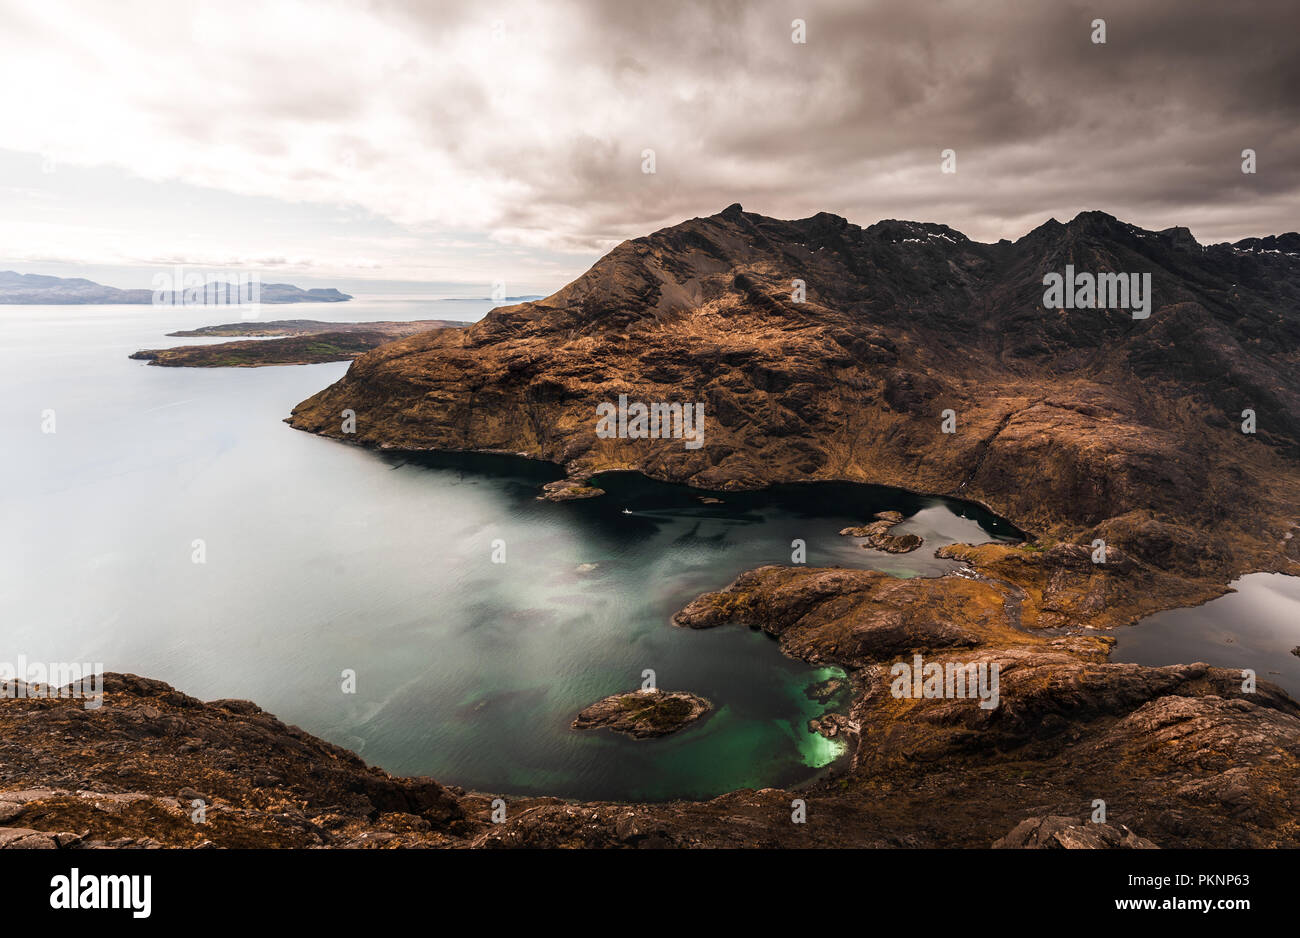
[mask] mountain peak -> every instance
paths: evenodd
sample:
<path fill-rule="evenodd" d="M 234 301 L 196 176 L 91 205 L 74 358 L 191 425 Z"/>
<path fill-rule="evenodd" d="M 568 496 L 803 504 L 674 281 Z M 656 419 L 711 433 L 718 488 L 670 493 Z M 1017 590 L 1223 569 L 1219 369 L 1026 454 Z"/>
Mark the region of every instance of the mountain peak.
<path fill-rule="evenodd" d="M 935 241 L 942 241 L 954 244 L 970 241 L 964 234 L 946 225 L 934 223 L 892 219 L 885 219 L 869 226 L 866 230 L 869 234 L 889 242 L 920 243 Z"/>
<path fill-rule="evenodd" d="M 1108 213 L 1098 210 L 1086 210 L 1080 212 L 1069 222 L 1069 226 L 1106 225 L 1125 224 L 1116 217 Z"/>

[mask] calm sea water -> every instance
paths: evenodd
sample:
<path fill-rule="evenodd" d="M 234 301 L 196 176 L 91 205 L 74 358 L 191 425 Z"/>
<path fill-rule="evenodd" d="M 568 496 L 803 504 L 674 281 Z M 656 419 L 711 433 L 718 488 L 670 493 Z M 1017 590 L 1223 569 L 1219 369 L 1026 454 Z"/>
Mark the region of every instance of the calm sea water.
<path fill-rule="evenodd" d="M 1166 611 L 1149 616 L 1134 627 L 1119 630 L 1111 660 L 1152 665 L 1202 661 L 1221 667 L 1254 669 L 1258 679 L 1274 682 L 1300 700 L 1300 658 L 1291 652 L 1300 645 L 1300 578 L 1278 574 L 1253 573 L 1231 583 L 1235 591 L 1200 606 Z"/>
<path fill-rule="evenodd" d="M 792 539 L 806 540 L 809 563 L 873 567 L 901 576 L 938 575 L 956 566 L 931 555 L 939 544 L 1015 535 L 1008 526 L 974 507 L 865 485 L 795 485 L 701 503 L 696 492 L 627 474 L 604 477 L 607 497 L 561 505 L 537 501 L 538 487 L 559 474 L 548 465 L 505 457 L 384 455 L 298 432 L 281 422 L 293 405 L 342 376 L 347 364 L 248 369 L 163 369 L 127 359 L 134 350 L 200 341 L 164 338 L 166 332 L 238 319 L 209 310 L 138 307 L 0 307 L 0 526 L 0 660 L 85 661 L 161 679 L 198 698 L 243 697 L 396 773 L 419 774 L 486 791 L 619 799 L 703 797 L 746 786 L 791 785 L 816 777 L 841 754 L 841 745 L 806 731 L 807 720 L 827 709 L 805 693 L 810 684 L 839 673 L 784 658 L 773 640 L 739 626 L 699 632 L 671 628 L 668 617 L 690 599 L 761 563 L 789 563 Z M 716 707 L 705 721 L 665 739 L 646 741 L 568 728 L 576 710 L 606 694 L 636 688 L 649 668 L 661 687 L 703 693 Z M 491 304 L 363 297 L 345 304 L 276 307 L 262 318 L 374 319 L 481 318 Z M 927 543 L 916 553 L 893 556 L 862 549 L 836 531 L 890 507 L 909 516 L 896 531 L 922 533 Z M 356 671 L 356 694 L 341 693 L 343 671 Z M 505 541 L 505 564 L 492 563 L 493 541 Z M 54 410 L 56 433 L 41 432 L 46 410 Z M 203 540 L 207 562 L 193 563 L 195 540 Z M 1152 657 L 1183 654 L 1165 641 Z"/>

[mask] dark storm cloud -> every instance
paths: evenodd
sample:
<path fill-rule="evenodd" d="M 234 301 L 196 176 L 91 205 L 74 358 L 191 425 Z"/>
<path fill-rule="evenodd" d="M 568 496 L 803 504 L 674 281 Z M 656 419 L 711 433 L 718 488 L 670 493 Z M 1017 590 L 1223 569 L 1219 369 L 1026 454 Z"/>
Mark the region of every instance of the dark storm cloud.
<path fill-rule="evenodd" d="M 589 95 L 619 98 L 630 119 L 614 127 L 594 124 L 530 167 L 484 159 L 499 171 L 520 175 L 534 198 L 503 210 L 503 226 L 542 227 L 556 206 L 582 206 L 583 229 L 556 233 L 575 244 L 590 236 L 620 237 L 687 215 L 713 212 L 734 200 L 773 215 L 799 215 L 827 209 L 864 223 L 889 215 L 945 221 L 979 238 L 1015 234 L 1043 218 L 1097 207 L 1151 228 L 1183 223 L 1208 240 L 1297 228 L 1300 89 L 1299 7 L 1279 1 L 1217 5 L 1177 3 L 1045 4 L 1023 3 L 738 4 L 574 4 L 560 29 L 545 38 L 557 67 L 581 67 L 593 75 Z M 642 146 L 654 146 L 660 170 L 654 178 L 636 172 Z M 958 173 L 941 177 L 938 154 L 949 146 L 958 152 Z M 1258 150 L 1259 174 L 1241 174 L 1241 150 Z M 807 22 L 807 44 L 790 42 L 790 22 L 797 17 Z M 1106 44 L 1091 42 L 1093 18 L 1106 19 Z"/>
<path fill-rule="evenodd" d="M 503 249 L 575 251 L 574 269 L 620 240 L 740 201 L 747 209 L 785 218 L 831 211 L 863 225 L 889 217 L 945 222 L 980 240 L 1019 236 L 1046 219 L 1098 208 L 1150 229 L 1185 224 L 1204 242 L 1300 229 L 1300 6 L 1293 0 L 1199 3 L 1146 0 L 1073 2 L 884 0 L 880 2 L 672 0 L 452 0 L 314 5 L 275 0 L 250 5 L 142 4 L 123 12 L 88 3 L 69 21 L 33 0 L 0 33 L 0 78 L 25 92 L 6 100 L 0 147 L 28 153 L 56 152 L 63 162 L 122 166 L 140 176 L 292 202 L 354 205 L 418 235 L 449 230 L 506 242 Z M 1241 151 L 1258 153 L 1258 174 L 1241 174 Z M 940 153 L 956 150 L 957 173 L 940 173 Z M 806 21 L 807 43 L 790 41 L 794 19 Z M 1091 42 L 1095 18 L 1106 20 L 1106 44 Z M 645 150 L 654 150 L 656 173 L 641 172 Z"/>

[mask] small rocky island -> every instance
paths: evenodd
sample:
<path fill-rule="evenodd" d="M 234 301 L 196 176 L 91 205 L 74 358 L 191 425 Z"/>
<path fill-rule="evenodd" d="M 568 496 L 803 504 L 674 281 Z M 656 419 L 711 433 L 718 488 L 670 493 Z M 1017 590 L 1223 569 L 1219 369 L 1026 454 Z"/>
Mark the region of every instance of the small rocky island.
<path fill-rule="evenodd" d="M 839 533 L 844 536 L 864 538 L 861 547 L 878 549 L 890 553 L 905 553 L 913 551 L 920 547 L 923 542 L 921 537 L 914 534 L 894 535 L 890 533 L 890 529 L 904 520 L 904 516 L 896 511 L 881 511 L 874 516 L 877 520 L 862 526 L 844 528 Z"/>
<path fill-rule="evenodd" d="M 554 502 L 562 502 L 597 497 L 605 494 L 604 490 L 591 485 L 585 481 L 570 479 L 566 479 L 547 483 L 543 486 L 542 493 L 537 499 Z"/>
<path fill-rule="evenodd" d="M 822 704 L 830 702 L 846 685 L 846 680 L 832 677 L 809 685 L 805 690 L 805 695 L 810 699 Z"/>
<path fill-rule="evenodd" d="M 583 709 L 571 724 L 574 729 L 605 728 L 641 739 L 668 735 L 701 718 L 711 709 L 711 702 L 690 692 L 649 689 L 608 696 Z"/>

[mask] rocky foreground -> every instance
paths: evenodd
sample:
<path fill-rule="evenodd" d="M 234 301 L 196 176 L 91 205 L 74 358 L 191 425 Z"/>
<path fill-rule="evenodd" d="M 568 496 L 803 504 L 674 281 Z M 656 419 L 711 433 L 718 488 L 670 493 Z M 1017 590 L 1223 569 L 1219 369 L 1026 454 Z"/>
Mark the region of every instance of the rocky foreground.
<path fill-rule="evenodd" d="M 1084 548 L 991 544 L 946 549 L 967 559 L 970 569 L 941 578 L 897 579 L 879 571 L 767 566 L 744 574 L 724 589 L 700 596 L 674 615 L 675 626 L 695 629 L 742 625 L 766 630 L 789 655 L 846 667 L 854 687 L 848 713 L 824 715 L 813 731 L 851 737 L 852 757 L 841 773 L 801 791 L 739 791 L 705 802 L 658 804 L 574 803 L 542 798 L 507 798 L 505 820 L 494 821 L 494 795 L 445 787 L 432 779 L 396 778 L 240 700 L 200 702 L 161 683 L 129 675 L 107 675 L 102 706 L 88 711 L 77 698 L 0 698 L 0 847 L 236 846 L 441 847 L 947 846 L 1000 847 L 1298 846 L 1300 838 L 1300 705 L 1271 684 L 1246 682 L 1243 673 L 1194 664 L 1154 668 L 1106 661 L 1112 639 L 1104 632 L 1122 613 L 1165 601 L 1168 574 L 1155 574 L 1122 555 L 1095 566 Z M 965 696 L 896 695 L 892 668 L 920 657 L 929 665 L 997 665 L 996 706 L 984 707 L 972 679 Z M 630 694 L 611 697 L 578 716 L 582 725 L 606 725 L 660 711 L 658 707 L 623 708 Z M 793 822 L 800 798 L 806 823 Z M 698 715 L 705 702 L 675 716 Z"/>
<path fill-rule="evenodd" d="M 855 685 L 850 711 L 829 724 L 856 737 L 852 760 L 842 773 L 801 791 L 738 791 L 707 802 L 656 804 L 575 803 L 543 798 L 507 798 L 505 820 L 494 821 L 494 796 L 444 786 L 431 779 L 393 777 L 340 748 L 284 724 L 246 700 L 200 702 L 162 683 L 128 675 L 106 675 L 103 706 L 91 710 L 70 698 L 0 698 L 0 847 L 74 848 L 175 846 L 384 847 L 766 847 L 811 846 L 1134 847 L 1167 846 L 1263 847 L 1300 845 L 1300 705 L 1266 682 L 1247 690 L 1241 673 L 1194 664 L 1155 668 L 1106 662 L 1110 637 L 1045 630 L 1067 608 L 1084 608 L 1098 595 L 1141 588 L 1137 568 L 1104 573 L 1081 593 L 986 577 L 980 570 L 1052 564 L 1021 547 L 987 546 L 1003 554 L 968 575 L 902 580 L 867 570 L 766 567 L 744 574 L 726 589 L 697 598 L 675 616 L 677 626 L 701 629 L 739 623 L 764 628 L 792 655 L 845 665 Z M 1000 668 L 997 706 L 985 709 L 977 698 L 898 697 L 892 692 L 890 664 L 918 655 L 930 663 L 996 662 Z M 806 823 L 793 822 L 800 798 Z"/>

